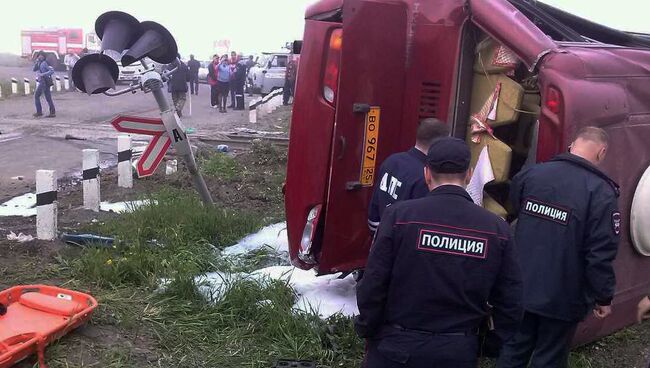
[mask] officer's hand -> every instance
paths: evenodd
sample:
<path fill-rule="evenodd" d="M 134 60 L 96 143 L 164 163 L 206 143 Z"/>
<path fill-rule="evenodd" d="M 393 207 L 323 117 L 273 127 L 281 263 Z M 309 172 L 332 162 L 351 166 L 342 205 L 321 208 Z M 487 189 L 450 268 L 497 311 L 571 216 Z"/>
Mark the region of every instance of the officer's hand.
<path fill-rule="evenodd" d="M 650 297 L 645 297 L 638 303 L 637 320 L 640 324 L 643 320 L 650 319 Z"/>
<path fill-rule="evenodd" d="M 603 319 L 610 315 L 612 311 L 612 309 L 610 305 L 605 306 L 597 305 L 593 310 L 594 316 L 599 319 Z"/>

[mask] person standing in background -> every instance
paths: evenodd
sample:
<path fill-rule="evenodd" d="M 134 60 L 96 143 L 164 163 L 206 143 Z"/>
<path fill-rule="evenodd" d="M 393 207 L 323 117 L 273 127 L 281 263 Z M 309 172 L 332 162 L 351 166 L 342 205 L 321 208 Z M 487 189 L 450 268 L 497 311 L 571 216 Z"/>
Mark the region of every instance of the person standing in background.
<path fill-rule="evenodd" d="M 198 95 L 199 87 L 199 80 L 198 73 L 201 66 L 199 61 L 194 58 L 194 55 L 190 55 L 190 59 L 187 64 L 189 71 L 190 93 L 195 94 L 193 95 Z"/>
<path fill-rule="evenodd" d="M 229 85 L 231 101 L 229 107 L 234 109 L 236 101 L 236 94 L 235 92 L 237 88 L 237 83 L 235 77 L 236 68 L 238 61 L 237 53 L 233 50 L 230 55 L 229 65 L 230 67 L 230 83 Z"/>
<path fill-rule="evenodd" d="M 169 83 L 172 96 L 172 100 L 177 113 L 179 117 L 182 117 L 182 111 L 186 101 L 188 88 L 187 84 L 190 80 L 190 73 L 186 64 L 181 61 L 179 57 L 174 63 L 174 67 L 176 69 L 171 76 Z"/>
<path fill-rule="evenodd" d="M 235 66 L 234 78 L 235 90 L 235 110 L 244 110 L 244 86 L 246 82 L 246 72 L 247 68 L 246 66 L 246 62 L 241 55 L 239 55 L 237 64 Z"/>
<path fill-rule="evenodd" d="M 208 72 L 207 81 L 210 86 L 211 91 L 211 95 L 210 99 L 211 103 L 211 107 L 216 109 L 219 105 L 219 98 L 218 81 L 217 74 L 218 76 L 219 57 L 217 54 L 213 55 L 213 60 L 208 66 Z"/>
<path fill-rule="evenodd" d="M 296 82 L 297 66 L 293 55 L 290 55 L 289 60 L 286 67 L 285 76 L 285 81 L 283 91 L 283 105 L 289 105 L 289 101 L 293 94 L 293 90 Z"/>
<path fill-rule="evenodd" d="M 217 74 L 219 110 L 222 114 L 227 112 L 226 108 L 228 96 L 229 87 L 231 80 L 231 68 L 228 62 L 227 54 L 221 58 L 221 63 L 218 65 Z"/>
<path fill-rule="evenodd" d="M 43 93 L 49 106 L 50 114 L 46 117 L 51 118 L 56 117 L 55 107 L 52 98 L 50 88 L 53 84 L 52 76 L 54 72 L 53 68 L 47 63 L 45 53 L 42 51 L 38 53 L 37 59 L 33 67 L 33 71 L 36 72 L 36 80 L 37 86 L 34 94 L 36 111 L 33 115 L 36 118 L 43 116 L 40 98 Z"/>
<path fill-rule="evenodd" d="M 64 58 L 64 62 L 66 69 L 68 73 L 68 77 L 71 88 L 75 88 L 72 76 L 72 72 L 73 68 L 76 63 L 80 58 L 79 56 L 75 54 L 71 51 L 66 54 Z"/>
<path fill-rule="evenodd" d="M 250 71 L 257 63 L 251 54 L 246 62 L 246 64 L 247 70 L 246 68 L 247 87 L 248 92 L 247 90 L 249 96 L 253 96 L 252 90 L 253 82 L 252 78 L 248 75 Z"/>

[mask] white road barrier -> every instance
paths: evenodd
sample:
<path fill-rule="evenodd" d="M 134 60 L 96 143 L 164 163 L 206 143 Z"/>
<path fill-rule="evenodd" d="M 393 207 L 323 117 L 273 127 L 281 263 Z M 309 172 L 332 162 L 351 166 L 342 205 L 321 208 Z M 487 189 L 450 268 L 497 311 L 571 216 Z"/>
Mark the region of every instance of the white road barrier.
<path fill-rule="evenodd" d="M 100 195 L 99 164 L 99 151 L 96 149 L 83 149 L 83 156 L 82 174 L 83 184 L 83 208 L 99 212 L 100 206 Z"/>
<path fill-rule="evenodd" d="M 61 80 L 60 76 L 56 76 L 55 84 L 57 93 L 58 92 L 61 92 L 62 87 L 61 84 Z"/>
<path fill-rule="evenodd" d="M 28 78 L 24 78 L 24 89 L 25 95 L 30 95 L 31 91 L 31 86 Z"/>
<path fill-rule="evenodd" d="M 120 134 L 117 141 L 118 161 L 118 187 L 127 188 L 133 188 L 133 177 L 131 161 L 132 157 L 132 141 L 131 136 L 124 134 Z"/>
<path fill-rule="evenodd" d="M 68 91 L 70 90 L 70 82 L 68 76 L 64 76 L 64 88 L 67 92 Z"/>
<path fill-rule="evenodd" d="M 37 170 L 36 175 L 36 193 L 37 217 L 36 221 L 37 233 L 37 238 L 43 240 L 54 240 L 57 235 L 57 214 L 58 210 L 57 189 L 57 183 L 56 172 L 53 170 Z"/>
<path fill-rule="evenodd" d="M 14 95 L 18 94 L 18 80 L 16 78 L 12 78 L 11 80 L 12 84 L 12 94 Z"/>

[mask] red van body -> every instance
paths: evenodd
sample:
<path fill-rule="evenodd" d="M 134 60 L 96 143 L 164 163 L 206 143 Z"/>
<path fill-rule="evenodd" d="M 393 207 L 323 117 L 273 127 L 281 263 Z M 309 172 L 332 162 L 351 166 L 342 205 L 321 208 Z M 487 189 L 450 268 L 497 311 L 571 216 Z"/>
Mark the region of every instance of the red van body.
<path fill-rule="evenodd" d="M 367 209 L 375 180 L 374 171 L 389 154 L 405 150 L 413 145 L 417 122 L 424 117 L 435 117 L 448 123 L 454 135 L 465 138 L 467 134 L 476 35 L 490 38 L 511 50 L 521 62 L 521 68 L 533 77 L 538 90 L 539 112 L 527 155 L 538 163 L 566 150 L 572 136 L 583 126 L 593 125 L 603 127 L 610 135 L 610 150 L 602 168 L 622 187 L 619 203 L 623 216 L 622 237 L 616 262 L 617 286 L 613 317 L 600 321 L 590 318 L 580 326 L 576 339 L 578 343 L 587 342 L 633 323 L 635 306 L 642 296 L 650 293 L 650 260 L 640 248 L 650 249 L 650 244 L 633 244 L 630 218 L 650 230 L 650 218 L 632 214 L 634 193 L 648 191 L 639 183 L 650 162 L 650 37 L 612 30 L 542 4 L 532 5 L 523 0 L 323 0 L 308 8 L 292 116 L 285 196 L 291 260 L 299 268 L 315 268 L 320 275 L 364 268 L 371 240 L 367 226 Z M 377 134 L 368 139 L 371 130 L 377 128 Z"/>

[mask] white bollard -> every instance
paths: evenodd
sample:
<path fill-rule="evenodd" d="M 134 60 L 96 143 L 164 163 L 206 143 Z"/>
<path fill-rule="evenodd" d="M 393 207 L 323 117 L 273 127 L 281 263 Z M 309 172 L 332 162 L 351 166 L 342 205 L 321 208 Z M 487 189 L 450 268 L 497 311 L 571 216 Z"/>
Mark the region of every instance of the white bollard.
<path fill-rule="evenodd" d="M 257 108 L 254 108 L 249 110 L 249 123 L 257 123 Z"/>
<path fill-rule="evenodd" d="M 16 78 L 12 78 L 11 80 L 12 84 L 12 94 L 14 95 L 18 94 L 18 80 Z"/>
<path fill-rule="evenodd" d="M 36 177 L 37 217 L 36 222 L 37 238 L 41 240 L 54 240 L 57 235 L 57 214 L 58 210 L 57 189 L 57 183 L 56 172 L 52 170 L 36 170 Z"/>
<path fill-rule="evenodd" d="M 61 80 L 60 76 L 56 76 L 55 87 L 56 85 L 56 90 L 57 92 L 61 92 Z"/>
<path fill-rule="evenodd" d="M 24 85 L 25 95 L 29 95 L 31 92 L 31 88 L 30 83 L 28 78 L 24 78 Z"/>
<path fill-rule="evenodd" d="M 99 168 L 98 164 L 99 160 L 99 151 L 96 149 L 83 149 L 83 156 L 82 174 L 83 184 L 83 208 L 98 212 L 100 205 L 100 191 Z"/>
<path fill-rule="evenodd" d="M 70 82 L 68 76 L 64 76 L 64 88 L 67 92 L 68 91 L 70 90 Z"/>
<path fill-rule="evenodd" d="M 118 187 L 127 188 L 133 188 L 133 178 L 131 161 L 132 155 L 132 141 L 129 135 L 122 134 L 118 136 L 117 144 L 118 156 Z"/>
<path fill-rule="evenodd" d="M 264 111 L 266 114 L 270 114 L 272 111 L 272 105 L 271 100 L 273 99 L 268 99 L 264 104 Z"/>
<path fill-rule="evenodd" d="M 166 163 L 166 175 L 171 175 L 177 172 L 178 164 L 177 160 L 168 160 Z"/>

